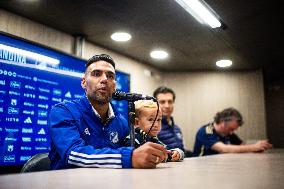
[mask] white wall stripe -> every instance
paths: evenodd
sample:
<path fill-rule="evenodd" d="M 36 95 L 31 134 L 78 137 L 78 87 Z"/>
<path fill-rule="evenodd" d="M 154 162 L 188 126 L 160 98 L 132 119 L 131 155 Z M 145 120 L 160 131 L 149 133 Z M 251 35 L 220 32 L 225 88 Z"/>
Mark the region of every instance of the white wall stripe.
<path fill-rule="evenodd" d="M 81 163 L 73 162 L 69 160 L 68 159 L 68 163 L 71 164 L 81 167 L 94 167 L 109 168 L 122 168 L 122 165 L 100 165 L 96 164 L 86 165 Z"/>
<path fill-rule="evenodd" d="M 120 163 L 121 165 L 121 159 L 98 159 L 92 160 L 84 159 L 76 157 L 70 155 L 69 158 L 70 160 L 74 160 L 85 163 Z"/>
<path fill-rule="evenodd" d="M 122 157 L 121 154 L 92 154 L 90 155 L 86 154 L 73 151 L 71 151 L 71 154 L 74 155 L 83 157 L 88 158 L 120 158 Z"/>

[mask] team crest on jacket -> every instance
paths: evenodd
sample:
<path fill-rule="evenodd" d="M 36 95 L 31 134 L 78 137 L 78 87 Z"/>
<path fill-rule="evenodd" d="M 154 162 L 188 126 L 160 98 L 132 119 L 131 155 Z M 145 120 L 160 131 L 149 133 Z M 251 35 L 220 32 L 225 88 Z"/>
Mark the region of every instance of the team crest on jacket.
<path fill-rule="evenodd" d="M 110 136 L 109 134 L 110 138 L 110 141 L 115 144 L 116 142 L 117 144 L 119 140 L 118 133 L 119 132 L 112 132 L 114 131 L 110 132 Z"/>

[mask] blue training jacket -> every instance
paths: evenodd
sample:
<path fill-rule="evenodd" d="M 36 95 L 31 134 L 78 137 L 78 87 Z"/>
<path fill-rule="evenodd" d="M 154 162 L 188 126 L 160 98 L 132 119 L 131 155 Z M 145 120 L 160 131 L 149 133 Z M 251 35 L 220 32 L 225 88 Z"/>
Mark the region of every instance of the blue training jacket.
<path fill-rule="evenodd" d="M 129 134 L 128 124 L 125 118 L 114 110 L 115 117 L 111 119 L 104 125 L 95 114 L 86 96 L 82 99 L 61 103 L 54 106 L 50 112 L 49 121 L 51 141 L 51 150 L 49 154 L 49 157 L 51 161 L 51 169 L 61 169 L 75 167 L 94 167 L 117 168 L 132 168 L 132 161 L 131 161 L 133 149 L 132 147 L 123 147 L 123 141 Z"/>

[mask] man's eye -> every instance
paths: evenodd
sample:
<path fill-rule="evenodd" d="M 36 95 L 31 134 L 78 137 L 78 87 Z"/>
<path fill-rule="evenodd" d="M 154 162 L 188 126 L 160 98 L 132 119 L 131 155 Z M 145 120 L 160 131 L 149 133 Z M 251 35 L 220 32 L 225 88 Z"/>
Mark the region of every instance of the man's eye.
<path fill-rule="evenodd" d="M 108 77 L 108 79 L 114 79 L 116 77 L 112 74 L 110 74 L 106 77 Z"/>
<path fill-rule="evenodd" d="M 92 74 L 92 76 L 99 77 L 101 74 L 101 72 L 99 71 L 93 71 Z"/>

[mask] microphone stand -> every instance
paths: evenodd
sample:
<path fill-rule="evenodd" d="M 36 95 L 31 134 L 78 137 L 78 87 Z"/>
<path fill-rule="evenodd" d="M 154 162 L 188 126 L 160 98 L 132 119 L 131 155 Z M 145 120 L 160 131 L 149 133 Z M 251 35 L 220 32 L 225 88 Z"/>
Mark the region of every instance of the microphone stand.
<path fill-rule="evenodd" d="M 131 147 L 134 147 L 135 149 L 135 131 L 134 127 L 135 115 L 135 106 L 134 101 L 129 101 L 128 104 L 129 115 L 128 120 L 128 125 L 130 129 L 130 135 Z"/>

